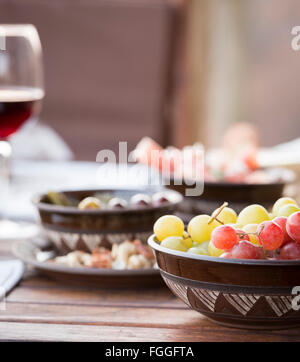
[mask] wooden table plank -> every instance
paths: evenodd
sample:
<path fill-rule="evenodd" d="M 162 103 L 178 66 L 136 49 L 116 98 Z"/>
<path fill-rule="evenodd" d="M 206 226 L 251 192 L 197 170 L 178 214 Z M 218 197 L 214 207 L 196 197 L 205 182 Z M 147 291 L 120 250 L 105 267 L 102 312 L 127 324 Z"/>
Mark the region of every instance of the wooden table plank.
<path fill-rule="evenodd" d="M 231 329 L 215 324 L 199 314 L 190 310 L 166 288 L 154 288 L 141 290 L 129 289 L 110 289 L 90 288 L 82 286 L 63 285 L 56 282 L 35 272 L 29 271 L 19 285 L 7 296 L 6 311 L 0 311 L 0 340 L 45 341 L 151 341 L 155 342 L 228 341 L 300 341 L 300 329 L 296 329 L 277 331 L 260 331 Z M 9 258 L 9 249 L 2 244 L 0 251 L 5 251 L 5 255 Z"/>
<path fill-rule="evenodd" d="M 228 330 L 224 333 L 222 328 L 191 330 L 187 329 L 157 328 L 130 327 L 116 326 L 73 325 L 63 324 L 21 323 L 6 322 L 0 324 L 0 340 L 7 341 L 17 340 L 22 341 L 80 341 L 103 342 L 111 341 L 116 342 L 132 342 L 136 341 L 140 342 L 144 341 L 155 342 L 189 342 L 193 341 L 198 342 L 202 342 L 206 341 L 213 342 L 223 342 L 242 341 L 246 342 L 273 341 L 299 341 L 296 337 L 287 338 L 287 336 L 282 335 L 263 333 L 253 333 L 243 330 Z"/>
<path fill-rule="evenodd" d="M 84 307 L 77 305 L 70 306 L 49 304 L 19 303 L 15 303 L 7 302 L 6 311 L 1 311 L 0 316 L 0 322 L 46 323 L 53 324 L 77 324 L 90 325 L 142 327 L 153 328 L 166 328 L 190 330 L 196 330 L 202 333 L 217 331 L 219 332 L 235 334 L 240 333 L 240 330 L 229 329 L 225 327 L 217 325 L 198 313 L 187 308 L 179 311 L 175 309 L 143 308 L 88 306 Z M 300 329 L 292 329 L 280 331 L 244 331 L 244 333 L 255 335 L 260 335 L 264 337 L 273 335 L 280 336 L 285 340 L 292 340 L 299 338 Z"/>
<path fill-rule="evenodd" d="M 215 333 L 231 334 L 231 338 L 245 338 L 246 333 L 251 340 L 261 338 L 268 340 L 273 337 L 277 340 L 286 341 L 291 341 L 298 340 L 300 330 L 296 329 L 277 331 L 245 331 L 230 329 L 217 325 L 198 313 L 189 309 L 183 310 L 168 310 L 140 308 L 135 309 L 127 308 L 99 307 L 89 306 L 83 309 L 81 306 L 71 306 L 25 303 L 27 304 L 7 302 L 7 310 L 0 313 L 0 320 L 1 324 L 7 322 L 17 322 L 21 323 L 79 325 L 89 325 L 125 327 L 132 328 L 137 327 L 137 331 L 141 328 L 177 329 L 189 331 L 188 334 L 192 331 L 196 331 L 204 337 L 213 339 L 212 335 Z"/>
<path fill-rule="evenodd" d="M 30 302 L 62 304 L 69 305 L 75 305 L 75 304 L 84 306 L 91 305 L 105 306 L 109 305 L 119 306 L 138 307 L 183 308 L 187 308 L 184 303 L 177 298 L 166 288 L 148 289 L 142 290 L 127 289 L 121 290 L 93 289 L 65 288 L 60 286 L 49 288 L 31 288 L 25 287 L 21 284 L 18 288 L 15 289 L 8 295 L 7 300 L 11 302 L 15 302 L 30 303 Z"/>
<path fill-rule="evenodd" d="M 212 327 L 211 322 L 206 319 L 198 313 L 187 308 L 179 311 L 174 309 L 146 308 L 139 308 L 91 306 L 69 305 L 40 304 L 30 303 L 15 303 L 7 302 L 5 311 L 0 311 L 0 321 L 32 323 L 83 324 L 108 325 L 127 325 L 144 327 L 169 328 L 185 328 L 192 329 L 199 328 L 200 322 L 202 328 Z"/>

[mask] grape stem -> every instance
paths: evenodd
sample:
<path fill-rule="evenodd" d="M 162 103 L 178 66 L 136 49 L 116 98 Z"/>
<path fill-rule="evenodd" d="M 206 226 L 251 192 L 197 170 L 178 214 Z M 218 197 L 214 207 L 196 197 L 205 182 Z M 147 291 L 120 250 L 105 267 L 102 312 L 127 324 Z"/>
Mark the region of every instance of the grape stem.
<path fill-rule="evenodd" d="M 238 232 L 236 233 L 240 240 L 242 240 L 245 235 L 249 235 L 249 232 L 248 234 L 243 232 Z"/>
<path fill-rule="evenodd" d="M 241 238 L 242 236 L 247 235 L 256 235 L 259 239 L 262 245 L 262 246 L 264 253 L 265 260 L 267 257 L 267 250 L 265 248 L 264 242 L 261 236 L 260 235 L 263 230 L 265 226 L 263 224 L 262 227 L 260 231 L 258 232 L 260 233 L 255 232 L 243 233 L 238 232 L 236 233 L 241 240 Z"/>
<path fill-rule="evenodd" d="M 261 243 L 264 252 L 264 256 L 266 260 L 267 258 L 267 251 L 265 247 L 264 242 L 260 235 L 264 228 L 264 225 L 262 225 L 262 227 L 259 233 L 254 233 L 248 232 L 250 233 L 244 233 L 238 232 L 236 233 L 240 239 L 240 240 L 242 239 L 244 235 L 256 235 L 259 239 Z M 225 223 L 218 219 L 218 217 L 224 208 L 228 206 L 228 202 L 224 202 L 223 205 L 220 206 L 216 213 L 211 215 L 211 217 L 208 222 L 208 224 L 210 224 L 215 220 L 221 224 L 224 225 L 224 224 Z"/>
<path fill-rule="evenodd" d="M 267 252 L 265 248 L 264 242 L 261 236 L 262 235 L 260 235 L 263 230 L 265 226 L 263 225 L 262 224 L 261 230 L 260 230 L 258 234 L 257 232 L 257 237 L 258 237 L 261 243 L 263 248 L 264 254 L 265 259 L 267 259 Z"/>
<path fill-rule="evenodd" d="M 209 221 L 208 220 L 208 224 L 210 224 L 215 220 L 221 224 L 224 225 L 224 222 L 223 222 L 217 218 L 224 208 L 228 206 L 228 202 L 224 202 L 223 205 L 220 206 L 215 215 L 211 215 L 211 217 Z"/>

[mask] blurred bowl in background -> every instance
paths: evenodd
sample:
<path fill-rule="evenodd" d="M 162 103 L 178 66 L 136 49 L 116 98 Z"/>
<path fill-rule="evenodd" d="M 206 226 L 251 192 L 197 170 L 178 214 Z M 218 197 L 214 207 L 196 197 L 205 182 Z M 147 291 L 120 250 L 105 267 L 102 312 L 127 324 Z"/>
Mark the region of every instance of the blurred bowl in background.
<path fill-rule="evenodd" d="M 141 206 L 126 208 L 122 208 L 91 210 L 80 210 L 76 207 L 64 206 L 60 206 L 49 203 L 46 193 L 33 198 L 39 213 L 42 227 L 46 237 L 55 245 L 57 249 L 64 253 L 76 250 L 81 250 L 90 252 L 95 248 L 100 246 L 109 247 L 115 243 L 120 243 L 127 239 L 139 239 L 145 243 L 152 232 L 155 221 L 162 215 L 174 213 L 178 205 L 182 200 L 182 196 L 175 191 L 165 190 L 168 201 L 156 206 Z M 152 197 L 156 192 L 143 189 L 132 189 L 128 190 L 122 189 L 99 189 L 95 190 L 59 191 L 68 197 L 79 201 L 89 196 L 97 194 L 108 194 L 128 200 L 134 195 L 140 193 L 147 194 Z"/>
<path fill-rule="evenodd" d="M 205 182 L 202 195 L 195 197 L 184 197 L 184 200 L 178 208 L 180 214 L 184 219 L 186 221 L 192 217 L 199 214 L 210 214 L 226 200 L 229 204 L 237 212 L 239 212 L 246 206 L 250 204 L 260 204 L 266 208 L 270 208 L 278 198 L 282 197 L 285 186 L 292 183 L 295 179 L 295 175 L 293 171 L 283 168 L 270 169 L 270 172 L 274 172 L 274 175 L 279 175 L 280 177 L 278 182 L 268 183 L 252 183 L 254 184 L 244 183 L 214 182 Z M 173 178 L 169 184 L 165 186 L 180 193 L 184 196 L 186 189 L 192 187 L 191 185 L 186 185 L 183 181 L 182 185 L 176 185 Z"/>

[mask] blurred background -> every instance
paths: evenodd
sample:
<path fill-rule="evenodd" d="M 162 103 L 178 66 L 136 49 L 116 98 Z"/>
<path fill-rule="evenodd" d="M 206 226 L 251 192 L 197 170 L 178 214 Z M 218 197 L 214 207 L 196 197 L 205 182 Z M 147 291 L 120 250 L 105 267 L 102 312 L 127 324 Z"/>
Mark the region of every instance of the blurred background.
<path fill-rule="evenodd" d="M 300 104 L 298 97 L 300 90 L 300 54 L 291 49 L 291 28 L 299 23 L 300 3 L 296 0 L 274 0 L 270 3 L 263 0 L 242 1 L 238 0 L 106 0 L 0 0 L 0 23 L 32 23 L 37 27 L 41 40 L 44 54 L 45 94 L 39 126 L 48 126 L 61 137 L 61 151 L 56 157 L 95 161 L 98 150 L 105 148 L 117 150 L 119 141 L 128 141 L 131 150 L 144 135 L 150 136 L 163 146 L 172 145 L 180 147 L 200 140 L 206 146 L 217 146 L 225 129 L 231 124 L 238 121 L 248 121 L 258 126 L 262 146 L 272 146 L 298 137 L 300 132 Z M 46 152 L 26 152 L 26 141 L 24 136 L 21 151 L 16 150 L 15 157 L 42 158 L 56 158 Z M 20 138 L 26 129 L 12 137 Z"/>

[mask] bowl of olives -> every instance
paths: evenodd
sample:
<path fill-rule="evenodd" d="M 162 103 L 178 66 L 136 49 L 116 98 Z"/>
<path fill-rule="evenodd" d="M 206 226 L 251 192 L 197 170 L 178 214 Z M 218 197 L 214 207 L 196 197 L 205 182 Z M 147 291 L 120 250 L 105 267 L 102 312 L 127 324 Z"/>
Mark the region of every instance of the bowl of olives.
<path fill-rule="evenodd" d="M 182 201 L 182 197 L 178 192 L 164 189 L 158 192 L 147 189 L 98 189 L 96 190 L 86 190 L 51 192 L 36 196 L 33 201 L 38 210 L 42 227 L 46 237 L 62 252 L 68 252 L 74 250 L 92 251 L 95 247 L 110 247 L 115 243 L 120 243 L 126 240 L 138 239 L 145 243 L 151 234 L 153 224 L 158 217 L 175 212 L 178 204 Z"/>

